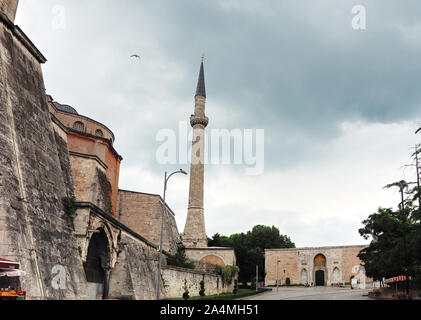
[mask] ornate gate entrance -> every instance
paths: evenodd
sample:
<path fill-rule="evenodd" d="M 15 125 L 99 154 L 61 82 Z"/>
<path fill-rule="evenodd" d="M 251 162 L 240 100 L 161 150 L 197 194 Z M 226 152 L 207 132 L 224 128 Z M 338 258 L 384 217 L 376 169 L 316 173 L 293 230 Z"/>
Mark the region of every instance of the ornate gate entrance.
<path fill-rule="evenodd" d="M 327 281 L 326 280 L 326 257 L 322 254 L 318 254 L 314 259 L 314 273 L 315 285 L 318 286 L 325 286 Z"/>
<path fill-rule="evenodd" d="M 316 286 L 325 286 L 325 272 L 323 270 L 320 270 L 316 271 Z"/>

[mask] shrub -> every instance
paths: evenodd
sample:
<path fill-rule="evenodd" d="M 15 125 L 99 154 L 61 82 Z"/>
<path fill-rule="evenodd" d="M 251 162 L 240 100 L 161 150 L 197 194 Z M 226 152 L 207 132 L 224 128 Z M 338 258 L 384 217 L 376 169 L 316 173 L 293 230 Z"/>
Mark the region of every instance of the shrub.
<path fill-rule="evenodd" d="M 222 278 L 223 283 L 229 285 L 231 284 L 233 279 L 239 271 L 239 268 L 236 266 L 221 266 L 217 265 L 216 268 L 217 274 L 219 274 Z"/>
<path fill-rule="evenodd" d="M 199 294 L 202 298 L 205 297 L 205 283 L 203 279 L 200 283 L 200 289 Z"/>
<path fill-rule="evenodd" d="M 184 282 L 184 286 L 183 287 L 184 291 L 183 295 L 183 299 L 186 300 L 190 299 L 189 291 L 188 288 L 187 281 L 185 278 Z"/>
<path fill-rule="evenodd" d="M 234 286 L 233 293 L 235 296 L 238 292 L 238 288 L 239 290 L 238 286 L 238 282 L 237 278 L 234 282 Z"/>

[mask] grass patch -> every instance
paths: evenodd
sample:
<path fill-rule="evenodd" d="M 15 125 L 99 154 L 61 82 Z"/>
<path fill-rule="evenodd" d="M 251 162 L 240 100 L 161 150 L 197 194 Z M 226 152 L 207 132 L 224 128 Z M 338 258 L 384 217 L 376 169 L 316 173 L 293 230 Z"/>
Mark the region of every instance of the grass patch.
<path fill-rule="evenodd" d="M 256 294 L 256 290 L 246 289 L 239 289 L 238 293 L 235 295 L 232 293 L 224 293 L 206 296 L 202 298 L 202 297 L 198 296 L 192 297 L 187 301 L 200 300 L 228 300 L 235 299 L 239 298 Z M 173 298 L 163 299 L 166 301 L 174 301 L 185 300 L 181 297 L 179 298 Z M 260 290 L 259 293 L 261 292 Z"/>

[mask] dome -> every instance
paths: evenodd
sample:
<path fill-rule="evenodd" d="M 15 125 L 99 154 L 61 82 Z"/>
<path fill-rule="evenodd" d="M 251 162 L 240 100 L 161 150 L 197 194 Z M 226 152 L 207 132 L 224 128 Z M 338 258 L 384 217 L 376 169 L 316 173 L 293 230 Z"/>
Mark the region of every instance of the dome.
<path fill-rule="evenodd" d="M 68 113 L 73 114 L 79 115 L 78 114 L 78 112 L 72 107 L 68 105 L 63 105 L 57 102 L 53 102 L 53 103 L 57 110 Z"/>

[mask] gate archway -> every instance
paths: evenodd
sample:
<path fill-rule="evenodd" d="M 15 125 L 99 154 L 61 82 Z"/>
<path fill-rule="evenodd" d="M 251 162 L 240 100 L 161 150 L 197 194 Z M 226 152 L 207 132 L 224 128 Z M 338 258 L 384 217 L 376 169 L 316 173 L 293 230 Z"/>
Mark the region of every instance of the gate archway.
<path fill-rule="evenodd" d="M 93 300 L 108 299 L 108 290 L 109 274 L 110 270 L 109 265 L 110 251 L 107 236 L 103 228 L 99 228 L 92 236 L 89 243 L 87 258 L 84 264 L 84 269 L 88 285 L 90 298 Z"/>
<path fill-rule="evenodd" d="M 318 270 L 315 275 L 316 281 L 316 286 L 325 286 L 325 272 L 322 270 Z"/>
<path fill-rule="evenodd" d="M 318 286 L 325 286 L 327 282 L 326 275 L 326 265 L 327 265 L 326 261 L 326 257 L 322 254 L 318 254 L 314 259 L 314 273 L 315 285 Z"/>

